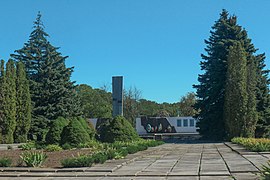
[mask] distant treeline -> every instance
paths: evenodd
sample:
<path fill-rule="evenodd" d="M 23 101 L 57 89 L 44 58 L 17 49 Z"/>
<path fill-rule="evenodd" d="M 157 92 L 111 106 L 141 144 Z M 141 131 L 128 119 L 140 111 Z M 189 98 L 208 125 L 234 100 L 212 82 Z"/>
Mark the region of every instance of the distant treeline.
<path fill-rule="evenodd" d="M 196 101 L 194 93 L 188 93 L 179 100 L 179 102 L 173 103 L 158 103 L 154 101 L 149 100 L 141 98 L 141 92 L 136 88 L 130 88 L 124 91 L 124 117 L 130 121 L 134 126 L 135 119 L 136 117 L 145 116 L 155 117 L 157 116 L 162 117 L 167 116 L 192 116 L 196 114 L 196 112 L 193 107 Z M 83 115 L 87 118 L 110 118 L 112 115 L 112 98 L 111 93 L 103 89 L 93 89 L 90 85 L 81 84 L 76 87 L 76 90 L 80 99 L 82 106 Z"/>

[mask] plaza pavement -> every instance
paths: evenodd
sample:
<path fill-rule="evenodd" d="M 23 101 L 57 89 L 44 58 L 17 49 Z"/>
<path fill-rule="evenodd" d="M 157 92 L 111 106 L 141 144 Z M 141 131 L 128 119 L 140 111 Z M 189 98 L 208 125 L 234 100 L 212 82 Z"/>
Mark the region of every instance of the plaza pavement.
<path fill-rule="evenodd" d="M 266 164 L 270 157 L 270 153 L 262 153 L 250 152 L 239 146 L 231 143 L 186 143 L 184 144 L 175 142 L 177 143 L 169 143 L 156 147 L 150 148 L 144 151 L 139 152 L 135 154 L 129 155 L 124 159 L 107 161 L 103 164 L 98 164 L 92 167 L 80 168 L 69 168 L 55 169 L 41 168 L 37 169 L 33 168 L 0 168 L 0 180 L 4 179 L 6 180 L 11 179 L 34 180 L 54 179 L 59 180 L 79 179 L 108 180 L 128 180 L 132 179 L 141 180 L 161 180 L 165 179 L 174 180 L 225 180 L 229 179 L 246 180 L 260 179 L 258 173 L 262 166 L 262 164 Z"/>

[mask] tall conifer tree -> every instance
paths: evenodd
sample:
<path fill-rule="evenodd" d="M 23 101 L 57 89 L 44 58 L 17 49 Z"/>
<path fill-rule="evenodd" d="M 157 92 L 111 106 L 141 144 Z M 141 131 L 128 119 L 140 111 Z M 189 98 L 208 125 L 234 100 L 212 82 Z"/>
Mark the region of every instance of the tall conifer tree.
<path fill-rule="evenodd" d="M 5 89 L 4 92 L 4 99 L 2 103 L 4 111 L 4 117 L 5 115 L 4 121 L 2 127 L 2 138 L 3 138 L 2 142 L 5 143 L 13 143 L 14 141 L 13 134 L 15 130 L 16 124 L 16 74 L 15 65 L 13 60 L 9 60 L 6 65 L 6 72 L 5 72 L 3 88 Z"/>
<path fill-rule="evenodd" d="M 27 136 L 30 128 L 31 118 L 31 101 L 29 87 L 29 83 L 27 79 L 25 70 L 24 65 L 22 62 L 18 62 L 17 65 L 17 70 L 16 77 L 17 75 L 16 84 L 16 95 L 17 93 L 16 100 L 17 105 L 16 112 L 16 120 L 17 124 L 16 129 L 14 134 L 14 138 L 15 142 L 26 142 L 27 140 Z"/>
<path fill-rule="evenodd" d="M 249 62 L 253 60 L 256 50 L 250 40 L 247 36 L 247 32 L 238 25 L 236 16 L 229 16 L 227 11 L 223 10 L 218 21 L 217 20 L 210 32 L 211 34 L 209 39 L 205 40 L 206 46 L 205 50 L 206 50 L 207 55 L 202 55 L 201 68 L 205 73 L 199 76 L 198 80 L 200 84 L 194 86 L 197 90 L 197 94 L 198 100 L 195 105 L 196 109 L 200 110 L 197 116 L 199 120 L 198 124 L 200 133 L 206 138 L 215 139 L 225 139 L 224 113 L 224 107 L 225 86 L 227 67 L 227 60 L 229 48 L 233 42 L 237 41 L 241 43 L 246 54 L 247 62 Z"/>
<path fill-rule="evenodd" d="M 77 100 L 74 88 L 74 82 L 70 81 L 71 74 L 73 71 L 73 67 L 69 68 L 65 67 L 65 61 L 68 56 L 63 56 L 58 51 L 59 48 L 53 47 L 47 39 L 49 35 L 44 31 L 44 27 L 41 20 L 41 14 L 39 13 L 35 22 L 34 23 L 34 29 L 30 36 L 29 40 L 22 49 L 15 51 L 15 54 L 11 55 L 16 60 L 24 63 L 28 77 L 30 81 L 30 86 L 31 98 L 33 105 L 33 127 L 30 129 L 35 129 L 31 133 L 45 130 L 44 129 L 44 122 L 38 122 L 44 119 L 53 120 L 60 116 L 65 117 L 77 115 L 80 113 L 80 107 Z M 39 123 L 43 125 L 39 127 Z"/>
<path fill-rule="evenodd" d="M 256 62 L 255 60 L 251 58 L 251 62 L 250 60 L 247 64 L 247 88 L 246 86 L 248 96 L 247 107 L 246 119 L 246 123 L 243 126 L 243 136 L 246 137 L 254 137 L 255 135 L 255 131 L 258 119 L 258 112 L 256 108 L 257 103 L 256 100 L 256 86 L 258 83 L 256 72 Z"/>
<path fill-rule="evenodd" d="M 225 92 L 224 105 L 224 119 L 226 126 L 226 133 L 229 138 L 243 136 L 247 129 L 246 117 L 248 96 L 247 91 L 247 65 L 246 54 L 244 50 L 239 42 L 235 42 L 229 49 L 228 60 L 227 59 L 228 66 L 226 76 Z"/>
<path fill-rule="evenodd" d="M 268 77 L 269 73 L 269 70 L 265 69 L 266 66 L 265 61 L 265 54 L 260 54 L 255 57 L 257 70 L 256 72 L 257 76 L 256 95 L 257 103 L 258 121 L 255 133 L 256 137 L 270 137 L 270 94 L 269 87 L 270 81 Z"/>
<path fill-rule="evenodd" d="M 4 101 L 5 85 L 5 77 L 4 64 L 5 64 L 4 60 L 1 60 L 0 69 L 0 103 L 1 101 L 0 106 L 0 144 L 3 141 L 2 136 L 3 131 L 2 130 L 4 127 L 5 114 L 4 113 Z"/>

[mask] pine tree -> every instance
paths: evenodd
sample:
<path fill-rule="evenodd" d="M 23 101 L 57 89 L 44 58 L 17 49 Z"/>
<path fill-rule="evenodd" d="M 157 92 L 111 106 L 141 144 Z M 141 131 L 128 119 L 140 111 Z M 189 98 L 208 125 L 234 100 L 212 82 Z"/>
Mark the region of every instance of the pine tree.
<path fill-rule="evenodd" d="M 234 137 L 245 136 L 247 129 L 248 129 L 246 121 L 247 105 L 248 100 L 247 85 L 247 62 L 245 52 L 240 43 L 236 41 L 233 46 L 230 47 L 227 61 L 228 65 L 226 79 L 225 87 L 224 110 L 224 119 L 226 126 L 226 131 L 227 135 L 230 139 Z"/>
<path fill-rule="evenodd" d="M 4 121 L 2 127 L 2 134 L 3 138 L 2 142 L 5 143 L 13 143 L 14 141 L 13 134 L 15 130 L 16 124 L 16 74 L 15 65 L 13 60 L 9 60 L 6 65 L 6 69 L 3 87 L 5 90 L 4 95 L 4 99 L 2 103 L 4 111 L 4 117 L 5 115 Z"/>
<path fill-rule="evenodd" d="M 16 114 L 16 119 L 17 125 L 15 130 L 14 137 L 15 142 L 26 142 L 27 140 L 27 136 L 30 128 L 31 118 L 31 101 L 29 87 L 29 83 L 26 77 L 26 75 L 24 65 L 22 62 L 18 62 L 17 65 L 17 71 L 16 76 L 17 74 L 16 85 L 16 94 L 17 92 L 16 101 L 17 105 Z"/>
<path fill-rule="evenodd" d="M 33 124 L 41 124 L 35 121 L 43 119 L 53 120 L 60 116 L 67 117 L 80 114 L 80 108 L 74 87 L 74 82 L 70 81 L 70 78 L 73 71 L 73 67 L 69 68 L 65 67 L 65 61 L 68 56 L 63 56 L 58 51 L 59 48 L 53 47 L 47 39 L 50 36 L 44 31 L 44 27 L 41 20 L 41 14 L 39 13 L 35 22 L 34 23 L 34 29 L 30 36 L 29 40 L 22 49 L 15 51 L 15 54 L 11 55 L 16 61 L 24 62 L 30 85 L 31 98 L 33 105 L 33 111 L 32 115 L 33 119 Z M 44 128 L 43 124 L 42 127 L 33 127 L 35 132 L 39 129 Z"/>

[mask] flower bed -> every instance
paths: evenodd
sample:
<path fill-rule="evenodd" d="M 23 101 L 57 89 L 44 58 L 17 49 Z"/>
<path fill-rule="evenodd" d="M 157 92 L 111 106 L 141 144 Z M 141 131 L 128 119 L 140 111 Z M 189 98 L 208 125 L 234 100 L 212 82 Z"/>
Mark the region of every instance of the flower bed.
<path fill-rule="evenodd" d="M 106 160 L 111 159 L 117 159 L 124 158 L 127 154 L 131 154 L 135 153 L 139 151 L 145 150 L 149 147 L 152 147 L 160 145 L 164 143 L 165 142 L 160 141 L 146 140 L 137 140 L 139 141 L 124 142 L 104 143 L 102 145 L 100 149 L 93 153 L 88 155 L 79 155 L 76 157 L 68 158 L 61 161 L 62 166 L 65 167 L 88 167 L 92 165 L 94 163 L 104 163 Z"/>
<path fill-rule="evenodd" d="M 9 148 L 0 151 L 0 167 L 19 167 L 30 167 L 34 166 L 41 167 L 53 168 L 66 167 L 90 167 L 94 163 L 103 163 L 109 159 L 117 159 L 124 158 L 128 154 L 130 154 L 147 149 L 147 148 L 163 144 L 163 142 L 150 140 L 145 140 L 141 139 L 141 140 L 125 142 L 103 143 L 93 140 L 86 143 L 80 144 L 76 147 L 69 147 L 72 149 L 66 148 L 69 150 L 63 150 L 61 146 L 56 145 L 52 145 L 38 144 L 31 142 L 21 145 L 19 149 L 14 150 Z"/>
<path fill-rule="evenodd" d="M 257 152 L 261 152 L 270 151 L 270 139 L 262 138 L 248 138 L 236 137 L 231 140 L 231 142 L 242 145 L 243 146 L 247 149 L 253 151 Z"/>

